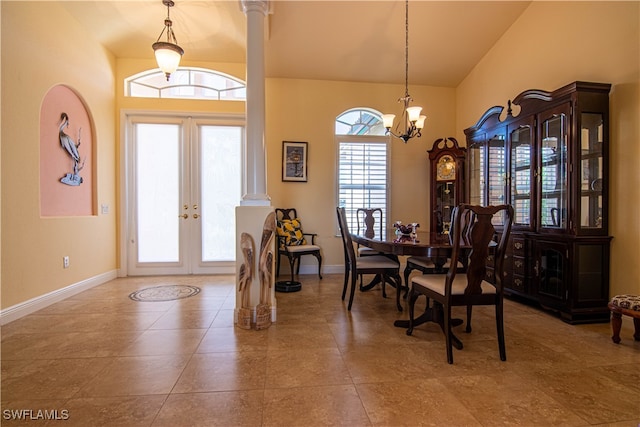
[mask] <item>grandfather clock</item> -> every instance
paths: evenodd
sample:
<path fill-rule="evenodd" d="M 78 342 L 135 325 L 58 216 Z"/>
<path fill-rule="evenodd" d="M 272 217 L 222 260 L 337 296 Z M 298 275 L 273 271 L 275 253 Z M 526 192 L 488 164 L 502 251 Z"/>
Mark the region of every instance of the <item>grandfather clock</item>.
<path fill-rule="evenodd" d="M 447 239 L 451 223 L 451 216 L 453 208 L 464 201 L 464 163 L 466 152 L 466 148 L 460 148 L 456 139 L 452 137 L 437 139 L 434 143 L 432 149 L 428 151 L 431 167 L 431 182 L 430 231 L 443 240 Z"/>

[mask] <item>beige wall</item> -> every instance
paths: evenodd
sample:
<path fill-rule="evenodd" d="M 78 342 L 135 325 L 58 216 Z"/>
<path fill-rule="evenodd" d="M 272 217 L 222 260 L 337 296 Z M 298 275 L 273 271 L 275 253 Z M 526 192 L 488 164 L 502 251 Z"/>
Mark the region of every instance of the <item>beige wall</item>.
<path fill-rule="evenodd" d="M 640 153 L 640 32 L 640 2 L 533 2 L 528 8 L 457 89 L 457 135 L 464 142 L 463 129 L 473 125 L 488 108 L 495 105 L 506 105 L 507 100 L 528 89 L 554 90 L 575 80 L 613 83 L 610 97 L 611 129 L 610 235 L 614 236 L 611 247 L 611 294 L 640 292 L 640 264 L 637 257 L 640 252 L 640 175 L 638 168 Z"/>
<path fill-rule="evenodd" d="M 115 85 L 114 81 L 115 61 L 112 55 L 90 38 L 77 21 L 72 18 L 55 2 L 12 2 L 2 1 L 2 62 L 1 66 L 2 90 L 1 112 L 2 116 L 2 283 L 2 309 L 116 269 L 115 166 Z M 110 205 L 110 213 L 106 215 L 75 217 L 40 217 L 39 152 L 39 116 L 42 99 L 50 88 L 57 84 L 66 84 L 81 94 L 93 117 L 95 130 L 96 184 L 95 202 Z M 70 268 L 62 269 L 62 257 L 70 256 Z"/>
<path fill-rule="evenodd" d="M 405 92 L 402 86 L 330 81 L 268 79 L 266 87 L 267 188 L 274 207 L 296 207 L 306 230 L 317 233 L 323 250 L 323 265 L 332 266 L 343 265 L 344 257 L 341 241 L 337 234 L 337 222 L 335 209 L 337 205 L 336 184 L 337 149 L 334 137 L 334 124 L 336 117 L 346 110 L 357 107 L 369 107 L 379 111 L 399 114 L 401 107 L 396 101 Z M 415 86 L 408 88 L 417 105 L 422 105 L 428 118 L 423 136 L 409 141 L 406 145 L 400 140 L 394 139 L 391 145 L 391 209 L 389 215 L 389 221 L 419 222 L 422 229 L 428 230 L 427 214 L 428 206 L 428 151 L 436 138 L 454 135 L 454 89 Z M 308 183 L 281 182 L 282 142 L 286 141 L 308 141 Z M 314 258 L 302 262 L 316 265 Z"/>

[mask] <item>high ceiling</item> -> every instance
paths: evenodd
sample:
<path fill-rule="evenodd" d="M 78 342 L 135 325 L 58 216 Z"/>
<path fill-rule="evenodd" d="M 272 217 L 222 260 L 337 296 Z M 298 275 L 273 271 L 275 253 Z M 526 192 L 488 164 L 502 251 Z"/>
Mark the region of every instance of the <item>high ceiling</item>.
<path fill-rule="evenodd" d="M 405 2 L 401 0 L 313 1 L 276 0 L 270 3 L 271 11 L 266 21 L 265 48 L 266 76 L 270 77 L 394 83 L 405 83 Z M 427 1 L 411 0 L 409 4 L 409 84 L 456 87 L 529 5 L 531 1 Z M 171 8 L 171 17 L 178 43 L 185 51 L 183 61 L 199 61 L 244 63 L 246 52 L 246 18 L 238 1 L 175 0 L 175 7 Z M 153 57 L 151 46 L 162 30 L 166 9 L 161 0 L 104 1 L 64 1 L 64 7 L 118 58 L 138 58 Z"/>

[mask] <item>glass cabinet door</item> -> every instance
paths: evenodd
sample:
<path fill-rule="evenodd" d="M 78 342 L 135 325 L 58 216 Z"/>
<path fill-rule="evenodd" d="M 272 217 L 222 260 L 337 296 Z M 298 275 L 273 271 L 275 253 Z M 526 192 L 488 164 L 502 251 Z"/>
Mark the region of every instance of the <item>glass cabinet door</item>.
<path fill-rule="evenodd" d="M 509 175 L 510 189 L 510 197 L 511 203 L 514 209 L 514 220 L 513 224 L 516 226 L 531 226 L 531 201 L 533 196 L 532 187 L 533 154 L 532 141 L 532 126 L 528 124 L 519 126 L 509 134 L 510 140 L 510 171 Z"/>
<path fill-rule="evenodd" d="M 565 244 L 551 243 L 538 243 L 538 251 L 535 264 L 534 269 L 538 278 L 537 292 L 539 297 L 545 300 L 549 300 L 564 301 L 566 293 L 566 259 L 565 255 L 567 248 Z"/>
<path fill-rule="evenodd" d="M 499 205 L 505 203 L 505 183 L 506 171 L 505 140 L 504 135 L 498 134 L 488 141 L 488 157 L 487 161 L 488 171 L 488 205 Z"/>
<path fill-rule="evenodd" d="M 506 165 L 505 138 L 504 134 L 495 134 L 488 142 L 487 164 L 488 168 L 488 205 L 500 205 L 506 203 L 505 192 L 506 194 Z M 502 225 L 504 219 L 495 215 L 492 221 L 493 225 Z"/>
<path fill-rule="evenodd" d="M 581 183 L 580 227 L 585 228 L 599 229 L 603 227 L 603 122 L 603 114 L 581 113 L 580 144 L 580 175 Z"/>
<path fill-rule="evenodd" d="M 542 121 L 540 128 L 541 132 L 540 163 L 539 175 L 540 185 L 540 227 L 547 228 L 567 229 L 567 209 L 568 205 L 567 194 L 567 114 L 562 112 L 553 114 L 548 118 Z"/>
<path fill-rule="evenodd" d="M 486 145 L 482 142 L 473 142 L 468 148 L 467 155 L 469 187 L 469 203 L 473 205 L 480 205 L 485 206 L 486 204 L 485 194 L 486 190 L 485 172 L 486 152 Z"/>

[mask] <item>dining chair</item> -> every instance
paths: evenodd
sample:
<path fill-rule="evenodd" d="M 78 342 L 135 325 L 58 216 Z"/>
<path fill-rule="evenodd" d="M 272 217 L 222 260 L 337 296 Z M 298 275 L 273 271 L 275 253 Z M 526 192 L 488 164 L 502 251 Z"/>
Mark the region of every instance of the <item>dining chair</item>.
<path fill-rule="evenodd" d="M 299 276 L 300 266 L 300 258 L 305 255 L 313 255 L 318 261 L 318 274 L 320 279 L 322 279 L 321 270 L 322 260 L 321 251 L 321 247 L 315 244 L 316 233 L 308 233 L 303 231 L 301 221 L 298 216 L 295 208 L 275 208 L 277 228 L 276 226 L 278 238 L 278 249 L 276 275 L 279 276 L 281 259 L 281 256 L 286 256 L 289 260 L 291 272 L 291 281 L 294 282 L 294 272 Z"/>
<path fill-rule="evenodd" d="M 345 274 L 342 295 L 342 300 L 346 299 L 345 298 L 350 278 L 351 283 L 348 310 L 352 307 L 358 275 L 365 274 L 381 275 L 381 281 L 383 297 L 386 297 L 385 287 L 387 282 L 394 284 L 396 288 L 396 304 L 399 311 L 403 311 L 400 303 L 401 281 L 399 272 L 400 268 L 400 262 L 383 255 L 374 255 L 361 257 L 357 257 L 348 227 L 346 215 L 344 208 L 338 207 L 337 212 L 338 222 L 343 242 L 345 269 Z"/>
<path fill-rule="evenodd" d="M 383 218 L 383 212 L 381 208 L 358 208 L 356 211 L 357 235 L 363 233 L 364 236 L 371 238 L 376 235 L 376 222 L 378 226 L 378 236 L 382 237 L 384 227 Z M 358 255 L 360 256 L 377 255 L 379 252 L 365 246 L 358 246 Z"/>
<path fill-rule="evenodd" d="M 413 331 L 414 311 L 415 302 L 421 294 L 434 301 L 434 310 L 438 311 L 437 316 L 441 316 L 440 323 L 445 336 L 448 363 L 453 363 L 451 319 L 452 306 L 467 306 L 467 332 L 471 332 L 470 322 L 472 305 L 494 305 L 500 358 L 502 362 L 506 360 L 503 319 L 503 276 L 505 252 L 513 220 L 513 207 L 509 205 L 490 206 L 484 207 L 463 204 L 459 206 L 454 216 L 454 225 L 452 241 L 452 259 L 458 259 L 463 252 L 470 253 L 466 273 L 457 274 L 459 269 L 451 265 L 446 274 L 426 274 L 412 277 L 409 295 L 409 326 L 406 334 L 411 335 Z M 490 251 L 495 257 L 495 283 L 486 282 L 487 262 Z M 460 226 L 466 211 L 473 211 L 473 219 L 465 237 Z M 499 233 L 495 228 L 492 219 L 501 215 L 502 228 Z M 493 239 L 498 233 L 499 237 L 497 245 Z M 463 249 L 469 247 L 470 251 Z"/>
<path fill-rule="evenodd" d="M 404 271 L 404 279 L 406 284 L 410 283 L 409 278 L 410 275 L 413 270 L 418 270 L 425 274 L 430 274 L 441 273 L 448 270 L 451 264 L 451 258 L 447 259 L 439 270 L 436 265 L 430 257 L 422 256 L 411 256 L 406 259 L 406 265 Z M 462 234 L 464 236 L 468 233 L 469 227 L 472 221 L 473 212 L 470 209 L 464 212 L 460 222 Z M 466 268 L 466 259 L 462 255 L 457 264 L 458 272 L 464 272 Z M 452 223 L 448 236 L 449 243 L 452 243 L 453 229 L 456 225 Z M 451 214 L 454 217 L 458 207 L 454 207 Z"/>

